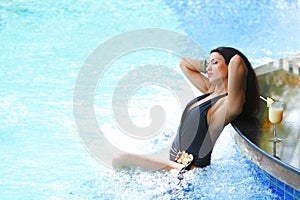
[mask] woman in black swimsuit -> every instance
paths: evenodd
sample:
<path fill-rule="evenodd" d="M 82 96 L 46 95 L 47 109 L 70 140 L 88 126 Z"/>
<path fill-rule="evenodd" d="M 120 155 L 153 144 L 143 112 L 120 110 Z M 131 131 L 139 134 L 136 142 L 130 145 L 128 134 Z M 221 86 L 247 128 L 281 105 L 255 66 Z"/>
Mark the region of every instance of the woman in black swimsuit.
<path fill-rule="evenodd" d="M 192 167 L 204 167 L 210 164 L 212 149 L 224 126 L 233 121 L 238 117 L 255 115 L 259 109 L 259 89 L 255 73 L 246 57 L 242 53 L 235 49 L 227 47 L 221 47 L 212 50 L 208 61 L 207 70 L 207 78 L 199 73 L 199 67 L 196 60 L 188 59 L 181 60 L 180 65 L 184 73 L 189 79 L 204 95 L 196 98 L 189 103 L 183 113 L 180 125 L 177 134 L 170 151 L 170 160 L 178 162 L 178 158 L 180 158 L 179 163 L 188 164 Z M 181 162 L 184 157 L 180 156 L 184 150 L 186 156 L 190 155 L 191 159 L 186 158 L 185 163 Z"/>
<path fill-rule="evenodd" d="M 185 75 L 190 81 L 203 95 L 192 100 L 186 107 L 183 113 L 176 137 L 171 148 L 169 158 L 171 161 L 149 157 L 129 154 L 121 156 L 113 160 L 113 166 L 119 168 L 125 167 L 131 165 L 138 165 L 148 169 L 158 169 L 158 167 L 164 169 L 183 169 L 181 168 L 191 169 L 195 167 L 204 167 L 210 164 L 212 150 L 215 143 L 220 134 L 226 125 L 241 117 L 255 115 L 259 110 L 259 87 L 255 73 L 248 59 L 239 51 L 233 48 L 227 47 L 221 47 L 212 50 L 208 59 L 206 68 L 207 76 L 201 72 L 201 65 L 202 61 L 193 59 L 182 58 L 180 62 L 180 66 Z"/>

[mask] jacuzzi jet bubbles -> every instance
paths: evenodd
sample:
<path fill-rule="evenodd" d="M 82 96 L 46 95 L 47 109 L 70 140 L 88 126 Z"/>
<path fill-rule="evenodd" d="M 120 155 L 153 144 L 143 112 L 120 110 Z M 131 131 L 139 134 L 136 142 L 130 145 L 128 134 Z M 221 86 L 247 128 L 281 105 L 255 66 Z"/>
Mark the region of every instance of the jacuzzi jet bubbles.
<path fill-rule="evenodd" d="M 79 134 L 87 150 L 99 161 L 107 166 L 111 166 L 112 159 L 116 156 L 127 152 L 113 144 L 105 137 L 105 133 L 100 127 L 101 121 L 97 121 L 95 112 L 94 103 L 95 92 L 97 85 L 105 75 L 105 71 L 110 67 L 112 63 L 129 53 L 148 49 L 160 51 L 164 51 L 169 54 L 173 54 L 179 57 L 190 57 L 204 60 L 207 56 L 204 50 L 191 39 L 179 33 L 165 29 L 151 28 L 147 28 L 126 32 L 111 38 L 99 45 L 89 56 L 84 63 L 78 75 L 74 89 L 73 102 L 73 109 L 75 121 Z M 129 106 L 128 103 L 134 91 L 138 88 L 147 85 L 158 85 L 170 91 L 175 97 L 179 103 L 182 111 L 188 101 L 194 97 L 194 93 L 190 85 L 181 74 L 167 66 L 155 63 L 153 64 L 144 65 L 141 67 L 135 67 L 129 72 L 123 75 L 117 85 L 113 92 L 112 101 L 112 113 L 120 132 L 128 136 L 137 140 L 149 140 L 155 136 L 158 132 L 164 128 L 164 124 L 166 120 L 166 113 L 164 107 L 157 105 L 152 106 L 150 113 L 151 123 L 145 127 L 135 124 L 130 117 L 128 110 Z M 161 153 L 169 152 L 169 146 L 158 150 L 155 150 L 150 154 L 161 155 Z"/>

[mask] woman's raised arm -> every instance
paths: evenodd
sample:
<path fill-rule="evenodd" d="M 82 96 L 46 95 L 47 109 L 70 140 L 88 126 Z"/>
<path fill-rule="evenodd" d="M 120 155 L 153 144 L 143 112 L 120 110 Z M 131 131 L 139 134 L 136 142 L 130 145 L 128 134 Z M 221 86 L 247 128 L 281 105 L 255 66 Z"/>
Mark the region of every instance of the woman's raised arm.
<path fill-rule="evenodd" d="M 228 95 L 226 101 L 226 119 L 230 122 L 234 119 L 242 112 L 246 97 L 246 84 L 248 70 L 241 56 L 237 55 L 236 55 L 232 57 L 228 66 Z"/>
<path fill-rule="evenodd" d="M 208 79 L 202 74 L 201 69 L 202 64 L 203 66 L 203 61 L 189 58 L 182 58 L 179 63 L 180 66 L 182 70 L 185 75 L 194 86 L 203 93 L 206 93 L 210 91 L 212 86 Z"/>

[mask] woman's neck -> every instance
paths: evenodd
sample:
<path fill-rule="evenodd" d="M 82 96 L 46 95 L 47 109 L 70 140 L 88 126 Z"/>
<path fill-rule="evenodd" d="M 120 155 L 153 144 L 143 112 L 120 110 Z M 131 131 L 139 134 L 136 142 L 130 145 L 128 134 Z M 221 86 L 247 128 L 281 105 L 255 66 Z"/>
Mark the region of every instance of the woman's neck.
<path fill-rule="evenodd" d="M 216 95 L 220 95 L 228 93 L 227 92 L 227 88 L 218 86 L 216 86 L 213 91 L 213 93 Z"/>

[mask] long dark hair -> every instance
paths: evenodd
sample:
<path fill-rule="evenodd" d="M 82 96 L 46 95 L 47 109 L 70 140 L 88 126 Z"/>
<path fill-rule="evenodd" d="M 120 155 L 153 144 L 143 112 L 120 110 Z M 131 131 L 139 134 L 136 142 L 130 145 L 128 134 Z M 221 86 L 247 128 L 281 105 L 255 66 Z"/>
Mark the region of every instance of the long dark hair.
<path fill-rule="evenodd" d="M 243 110 L 239 117 L 248 117 L 256 115 L 259 112 L 260 108 L 260 104 L 259 100 L 260 94 L 260 89 L 256 74 L 251 64 L 245 55 L 238 50 L 234 48 L 230 47 L 219 47 L 215 49 L 210 52 L 217 52 L 221 54 L 224 58 L 227 65 L 229 64 L 230 60 L 233 56 L 237 54 L 241 56 L 247 67 L 248 71 L 247 75 L 246 88 L 246 100 L 244 105 Z"/>

